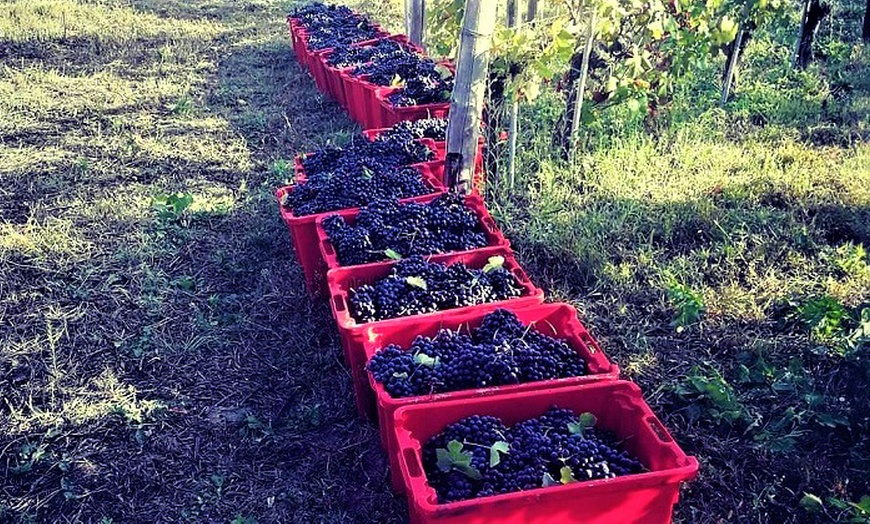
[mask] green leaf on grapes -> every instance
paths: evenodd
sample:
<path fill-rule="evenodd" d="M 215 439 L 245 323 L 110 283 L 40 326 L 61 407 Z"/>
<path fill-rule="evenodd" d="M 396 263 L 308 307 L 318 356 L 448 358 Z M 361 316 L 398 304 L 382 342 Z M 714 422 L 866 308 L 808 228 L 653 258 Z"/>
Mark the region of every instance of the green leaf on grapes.
<path fill-rule="evenodd" d="M 392 249 L 386 249 L 384 252 L 387 257 L 393 260 L 398 260 L 402 259 L 402 257 L 399 253 Z"/>
<path fill-rule="evenodd" d="M 405 83 L 401 76 L 397 73 L 393 78 L 390 84 L 390 87 L 404 87 Z"/>
<path fill-rule="evenodd" d="M 419 277 L 406 277 L 405 282 L 412 286 L 419 288 L 423 290 L 427 290 L 427 283 L 423 278 Z"/>
<path fill-rule="evenodd" d="M 366 179 L 370 179 L 372 178 L 374 174 L 370 169 L 366 167 L 362 167 L 362 178 Z"/>
<path fill-rule="evenodd" d="M 574 478 L 572 469 L 567 465 L 560 468 L 560 482 L 563 484 L 568 484 L 576 481 L 576 479 Z"/>
<path fill-rule="evenodd" d="M 489 257 L 487 264 L 483 268 L 483 273 L 488 273 L 496 269 L 503 267 L 505 260 L 503 256 L 498 255 L 496 256 Z"/>
<path fill-rule="evenodd" d="M 509 454 L 510 447 L 508 443 L 504 441 L 496 441 L 490 448 L 490 467 L 494 467 L 498 465 L 501 459 L 499 454 Z"/>
<path fill-rule="evenodd" d="M 438 357 L 434 358 L 424 353 L 420 352 L 415 355 L 414 359 L 416 363 L 430 368 L 440 366 L 440 361 Z"/>
<path fill-rule="evenodd" d="M 478 481 L 481 477 L 481 473 L 471 466 L 472 454 L 463 450 L 463 444 L 456 440 L 451 440 L 447 445 L 446 449 L 442 448 L 436 449 L 437 466 L 441 471 L 446 472 L 455 469 L 461 472 L 470 478 Z"/>
<path fill-rule="evenodd" d="M 435 70 L 439 73 L 442 79 L 447 79 L 452 77 L 453 75 L 452 71 L 446 67 L 440 64 L 435 66 Z"/>
<path fill-rule="evenodd" d="M 549 487 L 553 486 L 558 485 L 558 483 L 549 473 L 545 473 L 543 476 L 542 483 L 542 487 Z"/>
<path fill-rule="evenodd" d="M 568 429 L 571 434 L 582 434 L 585 430 L 594 426 L 597 422 L 597 418 L 592 413 L 584 412 L 578 418 L 577 422 L 568 424 Z"/>

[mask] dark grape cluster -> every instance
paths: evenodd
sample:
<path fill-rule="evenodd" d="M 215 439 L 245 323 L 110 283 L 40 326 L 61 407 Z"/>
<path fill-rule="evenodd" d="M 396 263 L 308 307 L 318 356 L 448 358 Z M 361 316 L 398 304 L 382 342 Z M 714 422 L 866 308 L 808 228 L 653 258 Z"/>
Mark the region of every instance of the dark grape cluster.
<path fill-rule="evenodd" d="M 358 171 L 364 168 L 376 173 L 391 167 L 408 165 L 433 160 L 435 153 L 408 132 L 398 132 L 380 140 L 370 141 L 360 135 L 354 137 L 349 144 L 343 147 L 327 146 L 315 152 L 307 154 L 301 161 L 306 177 L 314 179 L 318 174 L 351 171 Z"/>
<path fill-rule="evenodd" d="M 463 195 L 451 192 L 438 197 L 430 203 L 399 203 L 396 199 L 374 202 L 361 209 L 353 225 L 348 225 L 343 216 L 333 215 L 324 220 L 324 228 L 336 251 L 339 262 L 344 266 L 361 264 L 383 260 L 388 257 L 387 251 L 392 250 L 389 256 L 405 257 L 416 254 L 424 255 L 466 250 L 487 246 L 487 238 L 475 213 L 465 205 Z"/>
<path fill-rule="evenodd" d="M 444 102 L 448 101 L 453 87 L 453 72 L 431 59 L 411 51 L 401 50 L 396 52 L 373 58 L 369 63 L 360 65 L 351 72 L 353 76 L 367 75 L 367 81 L 380 86 L 400 86 L 398 91 L 388 96 L 388 100 L 395 106 L 408 106 Z"/>
<path fill-rule="evenodd" d="M 396 92 L 388 95 L 387 99 L 393 106 L 400 107 L 404 107 L 429 104 L 441 103 L 449 101 L 454 86 L 453 77 L 449 76 L 445 78 L 433 75 L 427 75 L 418 77 L 407 79 L 404 86 Z"/>
<path fill-rule="evenodd" d="M 322 173 L 310 178 L 304 184 L 298 184 L 282 203 L 291 209 L 296 216 L 302 216 L 364 206 L 372 202 L 392 198 L 407 198 L 428 194 L 434 192 L 423 182 L 420 170 L 410 167 L 394 167 L 384 168 L 376 172 L 363 167 L 357 170 L 347 170 Z"/>
<path fill-rule="evenodd" d="M 337 68 L 342 68 L 357 67 L 372 61 L 381 59 L 390 54 L 399 52 L 405 49 L 401 44 L 393 40 L 383 39 L 367 45 L 356 47 L 349 47 L 337 48 L 326 57 L 326 62 L 331 66 Z"/>
<path fill-rule="evenodd" d="M 363 323 L 432 312 L 514 298 L 522 295 L 522 288 L 514 275 L 501 266 L 473 269 L 460 262 L 450 265 L 428 262 L 422 256 L 417 255 L 398 261 L 389 275 L 371 284 L 366 284 L 351 290 L 350 302 L 351 312 L 357 322 Z"/>
<path fill-rule="evenodd" d="M 552 407 L 542 416 L 526 420 L 509 427 L 505 426 L 500 419 L 490 416 L 470 416 L 450 425 L 427 441 L 423 447 L 423 462 L 429 484 L 436 492 L 439 504 L 518 491 L 528 490 L 571 482 L 616 477 L 645 471 L 643 465 L 626 451 L 622 449 L 612 433 L 595 427 L 595 417 L 587 413 L 579 415 L 570 410 Z"/>
<path fill-rule="evenodd" d="M 586 375 L 586 362 L 563 340 L 544 335 L 535 329 L 525 325 L 509 310 L 500 309 L 485 316 L 480 326 L 468 332 L 441 330 L 433 337 L 418 336 L 407 350 L 393 344 L 378 351 L 370 360 L 368 366 L 376 381 L 381 382 L 392 397 L 406 397 L 494 386 L 516 384 Z"/>
<path fill-rule="evenodd" d="M 314 51 L 332 48 L 342 48 L 354 43 L 373 39 L 383 36 L 382 32 L 365 18 L 345 6 L 328 5 L 316 2 L 301 6 L 292 12 L 290 16 L 297 19 L 305 29 L 308 36 L 307 44 L 309 49 Z"/>
<path fill-rule="evenodd" d="M 437 141 L 445 141 L 446 139 L 448 120 L 444 118 L 429 118 L 411 121 L 401 121 L 379 135 L 377 139 L 387 139 L 396 134 L 409 133 L 414 138 L 428 138 Z"/>

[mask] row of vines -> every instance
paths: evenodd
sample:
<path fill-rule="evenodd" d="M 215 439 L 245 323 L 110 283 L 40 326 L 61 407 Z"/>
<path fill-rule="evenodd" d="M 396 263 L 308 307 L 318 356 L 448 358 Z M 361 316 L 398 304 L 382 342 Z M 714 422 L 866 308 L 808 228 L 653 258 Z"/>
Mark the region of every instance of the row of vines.
<path fill-rule="evenodd" d="M 504 108 L 533 100 L 545 85 L 565 94 L 565 110 L 554 138 L 563 154 L 569 157 L 582 124 L 615 107 L 654 118 L 672 102 L 680 79 L 693 72 L 710 70 L 713 65 L 720 67 L 721 105 L 727 103 L 737 78 L 742 54 L 757 31 L 767 30 L 792 33 L 794 44 L 789 59 L 796 70 L 808 68 L 813 59 L 813 41 L 822 21 L 831 15 L 831 6 L 823 0 L 803 0 L 799 4 L 791 0 L 557 0 L 539 4 L 537 0 L 509 0 L 499 6 L 501 21 L 492 40 L 488 113 L 489 128 L 494 132 L 502 127 Z M 425 45 L 434 54 L 454 58 L 465 4 L 462 0 L 435 0 L 427 3 Z M 870 44 L 870 4 L 868 0 L 861 35 L 855 35 Z"/>

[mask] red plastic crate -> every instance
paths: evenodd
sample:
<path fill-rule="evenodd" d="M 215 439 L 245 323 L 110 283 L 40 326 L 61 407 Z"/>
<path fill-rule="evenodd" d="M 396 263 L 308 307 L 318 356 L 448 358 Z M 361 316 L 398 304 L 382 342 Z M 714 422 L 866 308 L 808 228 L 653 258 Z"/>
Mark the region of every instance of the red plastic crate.
<path fill-rule="evenodd" d="M 353 76 L 347 74 L 343 77 L 346 90 L 345 93 L 348 98 L 348 102 L 353 108 L 350 112 L 351 116 L 364 128 L 382 127 L 376 124 L 380 119 L 380 114 L 379 105 L 375 96 L 375 91 L 381 87 L 367 81 L 368 75 Z"/>
<path fill-rule="evenodd" d="M 415 397 L 393 398 L 365 367 L 354 371 L 353 377 L 355 384 L 359 381 L 360 385 L 356 390 L 357 394 L 374 398 L 374 406 L 366 398 L 365 403 L 375 409 L 380 430 L 382 444 L 389 458 L 392 484 L 395 491 L 403 492 L 404 484 L 398 464 L 399 447 L 395 437 L 394 412 L 402 406 L 449 400 L 471 399 L 488 395 L 564 387 L 604 380 L 618 380 L 620 372 L 619 367 L 609 361 L 599 345 L 577 318 L 577 310 L 568 304 L 556 303 L 519 308 L 507 307 L 515 312 L 522 323 L 533 326 L 543 334 L 565 340 L 587 363 L 587 375 L 576 377 L 450 392 Z M 450 315 L 438 320 L 417 323 L 415 330 L 373 329 L 363 344 L 366 364 L 378 350 L 392 344 L 397 344 L 406 350 L 418 335 L 432 337 L 442 329 L 467 333 L 480 325 L 487 313 L 473 311 L 465 313 Z"/>
<path fill-rule="evenodd" d="M 684 453 L 643 399 L 639 388 L 629 381 L 613 381 L 566 387 L 402 407 L 395 412 L 396 437 L 401 450 L 399 462 L 408 493 L 410 522 L 414 524 L 481 524 L 485 523 L 520 524 L 582 523 L 587 524 L 662 524 L 671 522 L 672 513 L 679 496 L 679 485 L 697 476 L 698 460 Z M 422 465 L 421 446 L 446 426 L 470 415 L 487 415 L 499 417 L 508 425 L 539 416 L 553 405 L 580 413 L 591 412 L 596 416 L 598 426 L 613 432 L 629 452 L 640 459 L 650 472 L 505 494 L 438 505 L 434 490 L 429 486 Z"/>
<path fill-rule="evenodd" d="M 326 73 L 326 78 L 329 91 L 335 99 L 345 110 L 349 112 L 347 96 L 345 92 L 344 83 L 341 76 L 353 69 L 351 68 L 336 68 L 324 63 L 324 69 Z"/>
<path fill-rule="evenodd" d="M 288 17 L 287 22 L 292 46 L 297 59 L 301 66 L 306 67 L 306 58 L 303 42 L 307 37 L 307 34 L 304 29 L 295 19 Z"/>
<path fill-rule="evenodd" d="M 354 89 L 354 84 L 360 82 L 359 78 L 355 77 L 350 74 L 350 69 L 340 70 L 340 79 L 346 102 L 346 109 L 351 119 L 360 125 L 365 117 L 361 112 L 365 110 L 357 101 L 357 94 Z"/>
<path fill-rule="evenodd" d="M 400 317 L 375 322 L 359 323 L 352 317 L 349 307 L 349 297 L 352 289 L 364 284 L 369 284 L 388 275 L 396 262 L 383 262 L 333 269 L 327 272 L 328 291 L 331 309 L 338 326 L 343 348 L 345 361 L 351 370 L 359 370 L 365 363 L 363 344 L 375 329 L 395 329 L 416 332 L 417 323 L 440 319 L 449 314 L 460 314 L 472 311 L 487 312 L 509 305 L 516 308 L 541 304 L 544 298 L 544 291 L 534 285 L 520 266 L 509 248 L 499 248 L 470 251 L 454 254 L 431 255 L 427 260 L 450 265 L 459 262 L 464 262 L 469 268 L 480 269 L 485 266 L 490 257 L 498 255 L 505 257 L 504 268 L 514 274 L 523 289 L 523 296 L 512 299 L 412 316 Z M 365 405 L 365 397 L 357 396 L 357 406 L 361 416 L 365 418 L 370 406 Z"/>
<path fill-rule="evenodd" d="M 436 145 L 433 140 L 426 138 L 416 139 L 425 145 L 435 153 L 435 160 L 413 164 L 410 164 L 411 167 L 425 168 L 428 173 L 438 178 L 440 184 L 443 184 L 444 174 L 444 162 L 437 159 L 438 154 Z M 294 157 L 295 180 L 297 185 L 306 182 L 307 178 L 302 161 L 302 156 L 311 153 L 303 153 Z"/>
<path fill-rule="evenodd" d="M 321 50 L 310 52 L 309 61 L 310 71 L 317 87 L 320 91 L 331 96 L 327 79 L 325 65 L 325 56 L 333 52 L 333 47 Z"/>
<path fill-rule="evenodd" d="M 380 87 L 373 92 L 377 109 L 376 114 L 372 116 L 370 128 L 389 128 L 401 121 L 416 120 L 427 118 L 446 118 L 449 112 L 450 103 L 446 102 L 404 107 L 395 107 L 386 99 L 389 95 L 401 89 L 400 88 Z"/>
<path fill-rule="evenodd" d="M 326 267 L 317 244 L 316 222 L 318 217 L 336 213 L 332 212 L 296 217 L 291 210 L 281 204 L 286 195 L 292 192 L 298 184 L 281 187 L 276 190 L 275 195 L 279 205 L 279 210 L 282 218 L 289 229 L 296 253 L 297 260 L 302 268 L 309 293 L 316 296 L 326 291 Z M 439 178 L 425 165 L 418 165 L 424 182 L 432 191 L 430 195 L 444 190 Z M 429 195 L 414 197 L 400 200 L 400 202 L 410 202 L 419 201 L 428 197 Z"/>
<path fill-rule="evenodd" d="M 344 82 L 342 75 L 347 74 L 354 68 L 336 68 L 329 65 L 326 61 L 327 55 L 324 59 L 323 67 L 326 74 L 326 80 L 330 93 L 342 107 L 348 110 L 348 97 L 345 91 Z M 423 50 L 409 41 L 408 36 L 399 34 L 397 35 L 391 35 L 380 39 L 376 39 L 352 44 L 351 47 L 361 47 L 370 45 L 384 39 L 392 40 L 410 49 L 419 53 L 424 54 Z"/>
<path fill-rule="evenodd" d="M 493 248 L 509 248 L 510 244 L 489 213 L 482 199 L 476 195 L 467 195 L 465 202 L 466 206 L 476 215 L 487 238 L 487 246 L 475 250 L 483 250 Z M 342 266 L 339 261 L 333 245 L 329 240 L 323 225 L 323 220 L 330 215 L 325 215 L 317 220 L 316 225 L 321 255 L 326 265 L 329 270 L 347 266 Z M 353 225 L 360 210 L 346 210 L 334 214 L 342 216 L 349 225 Z M 435 200 L 440 195 L 432 195 L 420 201 L 420 203 L 429 203 Z M 381 261 L 389 261 L 386 257 Z M 462 251 L 457 253 L 462 253 L 467 251 Z"/>

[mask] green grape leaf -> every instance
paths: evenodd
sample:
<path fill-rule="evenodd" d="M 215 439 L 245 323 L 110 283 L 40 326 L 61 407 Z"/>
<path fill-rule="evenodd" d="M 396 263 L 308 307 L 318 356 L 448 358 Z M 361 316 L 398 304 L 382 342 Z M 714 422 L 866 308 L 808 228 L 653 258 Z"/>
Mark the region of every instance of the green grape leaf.
<path fill-rule="evenodd" d="M 384 252 L 385 256 L 393 260 L 401 260 L 402 258 L 401 254 L 392 249 L 387 249 Z"/>
<path fill-rule="evenodd" d="M 463 444 L 456 440 L 451 440 L 447 445 L 446 449 L 442 448 L 436 449 L 437 466 L 441 471 L 446 472 L 455 469 L 461 472 L 470 478 L 477 480 L 481 479 L 481 473 L 471 466 L 472 454 L 463 450 Z"/>
<path fill-rule="evenodd" d="M 447 79 L 453 77 L 453 73 L 450 69 L 440 64 L 435 66 L 435 70 L 441 75 L 442 79 Z"/>
<path fill-rule="evenodd" d="M 549 473 L 545 473 L 543 476 L 542 481 L 542 487 L 549 487 L 553 486 L 558 485 L 558 483 Z"/>
<path fill-rule="evenodd" d="M 396 74 L 391 81 L 390 86 L 395 88 L 398 87 L 404 87 L 405 83 L 401 76 L 398 74 Z"/>
<path fill-rule="evenodd" d="M 577 422 L 568 424 L 568 429 L 571 434 L 582 434 L 585 430 L 594 426 L 597 422 L 597 418 L 592 413 L 586 412 L 579 415 Z"/>
<path fill-rule="evenodd" d="M 415 355 L 414 359 L 417 364 L 432 368 L 432 367 L 436 367 L 441 364 L 438 356 L 434 358 L 424 353 L 420 352 Z"/>
<path fill-rule="evenodd" d="M 423 290 L 427 290 L 428 288 L 426 281 L 420 277 L 406 277 L 405 281 L 409 285 L 416 287 Z"/>
<path fill-rule="evenodd" d="M 488 273 L 496 269 L 503 267 L 505 260 L 503 256 L 498 255 L 489 257 L 487 264 L 483 268 L 483 273 Z"/>
<path fill-rule="evenodd" d="M 568 484 L 576 481 L 576 479 L 574 478 L 572 469 L 567 465 L 560 468 L 560 480 L 561 484 Z"/>
<path fill-rule="evenodd" d="M 508 443 L 504 441 L 496 441 L 490 448 L 490 467 L 494 467 L 498 465 L 501 459 L 500 454 L 509 454 L 510 449 Z"/>

